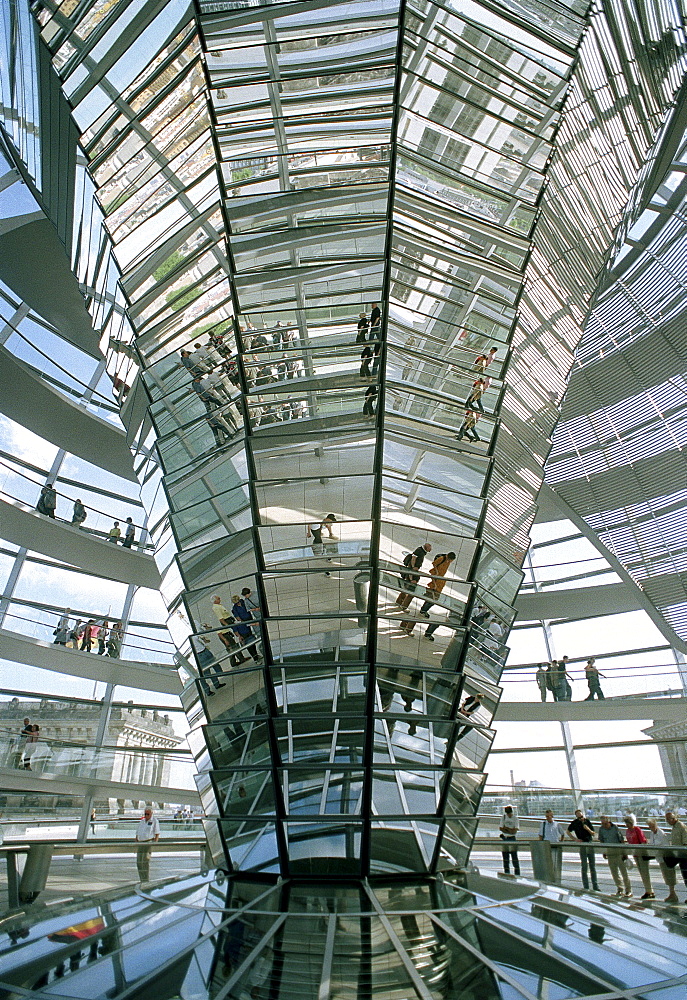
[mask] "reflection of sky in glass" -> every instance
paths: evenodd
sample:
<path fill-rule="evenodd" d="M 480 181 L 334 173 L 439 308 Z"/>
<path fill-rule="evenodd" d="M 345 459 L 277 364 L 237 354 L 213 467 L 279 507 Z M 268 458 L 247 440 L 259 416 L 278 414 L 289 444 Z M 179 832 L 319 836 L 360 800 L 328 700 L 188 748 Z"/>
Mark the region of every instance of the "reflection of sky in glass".
<path fill-rule="evenodd" d="M 20 181 L 18 181 L 0 191 L 0 218 L 7 219 L 19 218 L 24 215 L 40 212 L 38 205 L 26 186 Z"/>

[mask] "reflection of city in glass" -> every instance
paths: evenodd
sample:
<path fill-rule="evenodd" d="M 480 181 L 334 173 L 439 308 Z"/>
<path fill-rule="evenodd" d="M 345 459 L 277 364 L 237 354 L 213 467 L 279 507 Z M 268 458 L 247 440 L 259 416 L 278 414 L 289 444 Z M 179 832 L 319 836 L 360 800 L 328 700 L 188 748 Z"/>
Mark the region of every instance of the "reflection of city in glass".
<path fill-rule="evenodd" d="M 186 944 L 172 930 L 175 992 L 187 973 L 189 995 L 278 996 L 302 982 L 302 995 L 333 996 L 337 976 L 351 996 L 531 996 L 549 989 L 562 997 L 645 984 L 590 961 L 574 981 L 558 940 L 570 929 L 542 901 L 510 904 L 513 941 L 496 912 L 474 913 L 487 897 L 444 881 L 465 870 L 474 837 L 518 590 L 523 579 L 541 590 L 527 551 L 547 454 L 574 351 L 629 197 L 684 75 L 684 29 L 675 10 L 612 2 L 590 15 L 578 0 L 523 5 L 390 0 L 286 2 L 41 0 L 2 5 L 10 39 L 23 38 L 22 56 L 2 78 L 9 142 L 0 150 L 6 188 L 16 193 L 5 234 L 3 355 L 14 421 L 50 444 L 36 462 L 14 442 L 1 457 L 3 498 L 13 539 L 1 612 L 17 660 L 36 670 L 42 741 L 21 730 L 24 701 L 12 686 L 2 753 L 15 792 L 23 770 L 38 795 L 49 779 L 82 778 L 79 830 L 84 836 L 94 804 L 124 813 L 140 804 L 179 805 L 189 783 L 173 712 L 183 706 L 212 856 L 229 883 L 198 880 L 179 888 Z M 114 900 L 91 918 L 96 940 L 69 968 L 86 985 L 90 965 L 112 977 L 97 987 L 115 997 L 137 976 L 108 957 L 124 944 L 127 902 Z M 78 734 L 57 732 L 58 690 L 41 680 L 56 670 L 95 684 L 78 692 L 75 710 L 93 721 Z M 98 608 L 66 600 L 31 593 L 31 578 L 45 562 L 55 589 L 78 573 Z M 162 889 L 160 899 L 138 896 L 129 961 L 175 900 Z M 21 253 L 30 232 L 39 258 L 60 260 L 41 284 Z M 51 961 L 28 988 L 49 989 L 67 972 Z M 81 934 L 82 916 L 45 936 L 55 944 Z M 312 963 L 295 961 L 303 936 L 312 941 Z M 548 946 L 560 953 L 548 963 L 534 952 Z M 57 481 L 56 519 L 46 489 Z"/>

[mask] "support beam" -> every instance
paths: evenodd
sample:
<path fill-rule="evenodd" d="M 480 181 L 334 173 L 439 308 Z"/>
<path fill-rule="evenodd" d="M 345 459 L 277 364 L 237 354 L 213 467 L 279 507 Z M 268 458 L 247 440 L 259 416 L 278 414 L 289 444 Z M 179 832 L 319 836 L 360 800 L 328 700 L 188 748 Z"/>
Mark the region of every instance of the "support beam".
<path fill-rule="evenodd" d="M 107 465 L 108 471 L 132 482 L 137 482 L 133 467 L 133 462 L 124 432 L 113 423 L 94 414 L 51 387 L 34 368 L 16 358 L 5 348 L 0 346 L 0 405 L 4 414 L 44 439 L 96 466 Z"/>
<path fill-rule="evenodd" d="M 66 648 L 35 639 L 4 629 L 0 629 L 0 643 L 3 659 L 13 662 L 25 664 L 92 681 L 97 681 L 179 696 L 182 690 L 182 685 L 176 668 L 170 665 L 110 658 Z"/>

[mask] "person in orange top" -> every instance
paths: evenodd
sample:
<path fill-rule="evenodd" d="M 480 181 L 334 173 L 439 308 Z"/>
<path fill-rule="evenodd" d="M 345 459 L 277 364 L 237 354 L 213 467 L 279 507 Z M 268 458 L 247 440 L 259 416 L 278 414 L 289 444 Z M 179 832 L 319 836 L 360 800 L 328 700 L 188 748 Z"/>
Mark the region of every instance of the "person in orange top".
<path fill-rule="evenodd" d="M 425 595 L 426 599 L 420 610 L 420 614 L 426 618 L 430 617 L 427 613 L 434 603 L 432 599 L 442 592 L 446 583 L 445 574 L 457 555 L 452 551 L 445 554 L 439 554 L 434 558 L 430 572 L 432 577 L 426 588 Z M 414 628 L 415 622 L 411 621 L 401 623 L 401 630 L 410 636 Z"/>

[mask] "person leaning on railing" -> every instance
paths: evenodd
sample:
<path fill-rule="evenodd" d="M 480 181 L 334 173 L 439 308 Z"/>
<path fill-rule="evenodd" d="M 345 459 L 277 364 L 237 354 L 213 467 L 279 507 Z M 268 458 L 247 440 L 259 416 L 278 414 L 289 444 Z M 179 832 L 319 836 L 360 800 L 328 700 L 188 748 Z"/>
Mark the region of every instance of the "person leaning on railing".
<path fill-rule="evenodd" d="M 633 894 L 626 863 L 626 857 L 617 848 L 602 856 L 608 861 L 611 875 L 616 886 L 616 895 L 629 897 Z M 616 825 L 612 823 L 608 816 L 604 815 L 600 817 L 600 826 L 598 837 L 600 844 L 619 845 L 625 843 L 625 838 Z"/>
<path fill-rule="evenodd" d="M 671 828 L 671 832 L 670 843 L 671 847 L 683 847 L 687 848 L 687 826 L 679 820 L 671 810 L 665 813 L 666 820 Z M 687 852 L 683 852 L 681 857 L 671 854 L 665 854 L 665 862 L 669 868 L 674 869 L 679 866 L 686 886 L 687 888 Z M 677 898 L 674 888 L 675 882 L 670 889 L 670 894 L 667 900 L 669 902 L 676 902 Z"/>
<path fill-rule="evenodd" d="M 650 855 L 647 855 L 640 851 L 636 851 L 633 856 L 639 872 L 643 885 L 645 891 L 641 898 L 644 899 L 654 899 L 655 895 L 652 888 L 651 877 L 649 869 L 649 865 Z M 640 847 L 647 844 L 647 840 L 643 832 L 636 824 L 636 818 L 634 814 L 629 814 L 624 817 L 624 821 L 627 829 L 625 834 L 628 844 L 636 845 Z"/>

